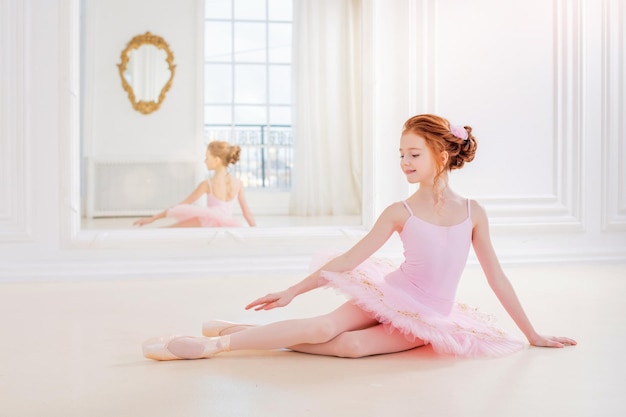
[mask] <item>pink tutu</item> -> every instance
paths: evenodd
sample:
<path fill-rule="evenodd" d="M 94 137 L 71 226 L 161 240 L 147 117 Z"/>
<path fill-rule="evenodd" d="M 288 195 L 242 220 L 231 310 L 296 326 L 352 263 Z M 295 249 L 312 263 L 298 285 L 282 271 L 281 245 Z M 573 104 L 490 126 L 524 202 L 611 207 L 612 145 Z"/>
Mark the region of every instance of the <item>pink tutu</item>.
<path fill-rule="evenodd" d="M 179 204 L 167 210 L 167 218 L 175 218 L 178 222 L 196 218 L 200 221 L 202 227 L 238 227 L 242 225 L 240 221 L 232 216 L 228 211 L 219 206 L 202 207 L 191 204 Z"/>
<path fill-rule="evenodd" d="M 321 275 L 327 282 L 327 286 L 332 287 L 348 297 L 353 303 L 369 313 L 384 325 L 389 332 L 399 331 L 409 340 L 420 339 L 431 345 L 437 353 L 462 357 L 493 357 L 507 355 L 522 349 L 526 344 L 496 327 L 494 318 L 468 305 L 454 302 L 449 306 L 430 294 L 410 285 L 399 285 L 398 275 L 403 275 L 401 269 L 382 259 L 370 258 L 353 270 L 341 273 L 322 271 Z"/>

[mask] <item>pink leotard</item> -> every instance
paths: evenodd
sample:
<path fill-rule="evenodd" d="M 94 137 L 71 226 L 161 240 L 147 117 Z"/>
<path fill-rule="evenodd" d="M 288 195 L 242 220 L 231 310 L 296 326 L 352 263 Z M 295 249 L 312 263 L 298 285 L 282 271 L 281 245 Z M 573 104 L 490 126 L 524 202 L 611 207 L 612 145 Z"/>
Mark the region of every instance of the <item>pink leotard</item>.
<path fill-rule="evenodd" d="M 425 221 L 415 216 L 406 202 L 402 202 L 410 214 L 399 234 L 404 248 L 404 260 L 399 267 L 395 267 L 388 261 L 371 257 L 353 270 L 342 273 L 323 271 L 321 275 L 329 287 L 333 287 L 347 296 L 354 303 L 371 314 L 391 332 L 400 331 L 410 340 L 419 339 L 431 344 L 435 351 L 444 354 L 472 357 L 485 356 L 497 356 L 511 353 L 522 348 L 525 344 L 495 327 L 493 318 L 468 305 L 455 302 L 456 291 L 467 260 L 471 244 L 473 227 L 470 209 L 470 199 L 467 203 L 467 217 L 460 223 L 450 226 L 439 226 Z"/>
<path fill-rule="evenodd" d="M 236 195 L 231 200 L 223 201 L 214 196 L 212 190 L 211 181 L 207 180 L 209 188 L 209 192 L 206 198 L 207 207 L 202 207 L 192 204 L 179 204 L 167 210 L 167 217 L 174 217 L 178 222 L 196 218 L 200 223 L 202 227 L 235 227 L 243 225 L 238 219 L 234 218 L 233 213 L 234 203 L 236 200 Z"/>

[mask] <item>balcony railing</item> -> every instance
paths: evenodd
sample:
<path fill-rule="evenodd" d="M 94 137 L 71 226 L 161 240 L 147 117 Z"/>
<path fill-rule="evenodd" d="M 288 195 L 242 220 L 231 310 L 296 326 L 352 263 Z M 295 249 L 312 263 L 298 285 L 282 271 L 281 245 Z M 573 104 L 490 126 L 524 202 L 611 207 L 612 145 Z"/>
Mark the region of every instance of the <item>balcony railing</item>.
<path fill-rule="evenodd" d="M 291 190 L 291 175 L 293 163 L 293 140 L 291 126 L 285 125 L 205 125 L 204 132 L 205 142 L 207 143 L 213 140 L 222 140 L 241 147 L 241 154 L 240 161 L 231 168 L 234 174 L 243 181 L 245 188 Z"/>

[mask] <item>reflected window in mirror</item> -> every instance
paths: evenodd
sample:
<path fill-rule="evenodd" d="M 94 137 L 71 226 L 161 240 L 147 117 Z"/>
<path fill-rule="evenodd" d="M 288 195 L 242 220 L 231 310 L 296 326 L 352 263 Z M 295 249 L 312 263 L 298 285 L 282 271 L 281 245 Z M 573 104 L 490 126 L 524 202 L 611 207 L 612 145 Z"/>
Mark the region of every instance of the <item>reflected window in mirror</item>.
<path fill-rule="evenodd" d="M 250 191 L 287 192 L 291 189 L 291 171 L 293 162 L 291 67 L 292 0 L 205 0 L 204 45 L 204 134 L 206 144 L 212 140 L 223 140 L 241 146 L 241 162 L 236 166 L 237 175 Z"/>

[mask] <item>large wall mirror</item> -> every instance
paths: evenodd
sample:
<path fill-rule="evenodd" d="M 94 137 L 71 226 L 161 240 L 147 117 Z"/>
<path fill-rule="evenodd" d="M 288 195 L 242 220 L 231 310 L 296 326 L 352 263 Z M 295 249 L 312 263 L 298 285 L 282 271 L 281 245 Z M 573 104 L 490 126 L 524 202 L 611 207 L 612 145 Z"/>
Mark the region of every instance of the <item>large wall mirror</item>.
<path fill-rule="evenodd" d="M 212 174 L 204 168 L 204 148 L 210 140 L 219 139 L 219 121 L 207 121 L 207 111 L 223 112 L 232 124 L 225 129 L 229 142 L 233 137 L 233 126 L 245 119 L 235 120 L 243 107 L 255 108 L 255 95 L 259 92 L 254 82 L 243 83 L 221 92 L 206 86 L 206 80 L 221 70 L 230 71 L 233 78 L 239 72 L 245 74 L 247 69 L 225 62 L 218 62 L 220 51 L 240 49 L 229 53 L 234 61 L 248 64 L 248 75 L 260 68 L 253 53 L 257 40 L 250 34 L 262 26 L 269 37 L 269 43 L 280 44 L 281 29 L 274 30 L 261 21 L 254 29 L 255 13 L 269 17 L 268 7 L 281 1 L 260 1 L 228 0 L 210 2 L 226 6 L 222 12 L 231 18 L 215 18 L 213 23 L 209 22 L 204 0 L 187 0 L 201 10 L 202 21 L 182 6 L 179 17 L 173 10 L 168 23 L 157 33 L 168 42 L 168 50 L 156 48 L 156 52 L 164 54 L 164 73 L 168 76 L 163 87 L 158 111 L 136 111 L 128 105 L 128 98 L 120 83 L 120 74 L 124 78 L 126 69 L 116 67 L 132 33 L 144 33 L 135 16 L 148 20 L 143 5 L 133 3 L 134 12 L 123 2 L 97 4 L 98 10 L 91 10 L 89 2 L 81 2 L 83 10 L 81 24 L 85 42 L 81 47 L 81 84 L 83 88 L 81 104 L 81 142 L 79 146 L 82 157 L 80 173 L 81 230 L 90 232 L 90 239 L 97 241 L 106 236 L 136 237 L 147 231 L 133 226 L 134 220 L 177 203 L 192 190 L 203 177 Z M 282 200 L 284 206 L 290 195 L 283 189 L 266 192 L 250 180 L 246 190 L 249 204 L 257 220 L 257 231 L 245 226 L 236 231 L 209 230 L 215 236 L 230 232 L 238 236 L 255 235 L 301 235 L 315 229 L 320 233 L 345 235 L 345 230 L 362 231 L 373 210 L 370 200 L 372 182 L 362 174 L 360 165 L 351 175 L 352 184 L 335 193 L 336 199 L 351 192 L 357 194 L 361 205 L 355 212 L 337 215 L 327 214 L 293 214 L 284 211 L 274 212 L 268 208 L 274 201 Z M 332 146 L 311 157 L 294 160 L 289 163 L 345 164 L 351 157 L 358 156 L 359 164 L 365 165 L 371 158 L 372 147 L 370 134 L 365 133 L 351 139 L 355 142 L 359 155 L 347 154 L 346 148 Z M 237 175 L 249 175 L 251 162 L 257 167 L 260 163 L 253 154 L 256 142 L 247 149 L 242 145 L 242 157 L 237 167 Z M 236 40 L 232 32 L 225 29 L 237 15 L 242 17 L 242 25 L 253 29 L 243 40 Z M 147 195 L 160 195 L 151 210 L 133 209 L 133 204 Z M 112 173 L 106 184 L 92 173 L 114 169 L 112 161 L 124 165 L 124 172 Z M 359 79 L 350 102 L 352 110 L 362 107 L 362 83 Z M 322 130 L 338 144 L 346 139 L 345 132 L 324 125 Z M 207 230 L 196 231 L 167 229 L 168 236 L 207 236 Z M 270 103 L 264 122 L 268 126 L 272 124 L 271 118 L 281 114 L 281 106 Z M 270 82 L 281 81 L 281 72 L 265 68 L 264 76 Z M 107 209 L 106 204 L 123 201 L 130 208 L 119 212 Z M 162 163 L 164 153 L 169 159 L 163 172 L 149 172 L 154 164 Z M 171 178 L 190 176 L 190 171 L 194 181 L 165 182 L 163 175 Z M 346 65 L 345 73 L 355 73 L 354 61 L 339 60 Z M 366 14 L 359 8 L 358 32 L 362 31 L 367 23 L 360 20 Z M 150 227 L 165 230 L 171 221 L 156 222 Z M 209 101 L 221 94 L 231 95 L 228 102 Z M 191 138 L 185 150 L 177 149 L 177 142 L 183 142 L 183 138 Z M 217 58 L 207 66 L 206 52 L 212 50 Z M 108 7 L 119 7 L 119 13 L 101 13 Z M 103 114 L 116 114 L 114 121 L 108 122 L 102 118 Z M 162 10 L 158 4 L 145 0 L 152 10 Z M 278 93 L 267 90 L 260 93 L 270 98 Z M 168 58 L 171 53 L 177 58 L 175 67 Z M 147 172 L 150 179 L 149 184 L 141 177 Z M 361 69 L 361 51 L 356 51 L 359 58 L 359 73 Z M 340 177 L 335 176 L 330 179 L 335 183 L 341 182 Z M 363 119 L 359 119 L 359 130 L 365 125 Z M 105 23 L 106 16 L 116 17 Z M 275 20 L 280 23 L 282 18 L 276 15 Z M 264 51 L 266 58 L 273 53 Z M 121 14 L 132 16 L 126 20 Z M 285 5 L 291 0 L 281 0 Z"/>

